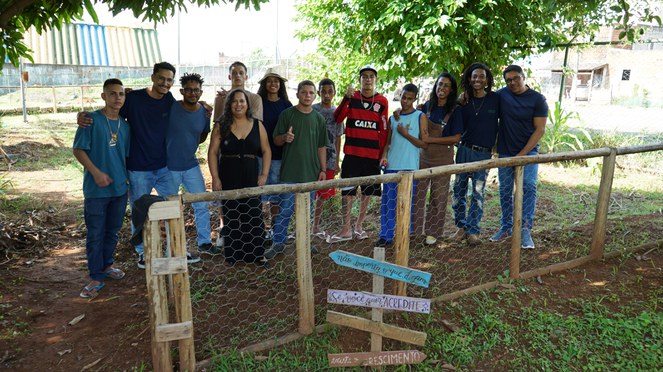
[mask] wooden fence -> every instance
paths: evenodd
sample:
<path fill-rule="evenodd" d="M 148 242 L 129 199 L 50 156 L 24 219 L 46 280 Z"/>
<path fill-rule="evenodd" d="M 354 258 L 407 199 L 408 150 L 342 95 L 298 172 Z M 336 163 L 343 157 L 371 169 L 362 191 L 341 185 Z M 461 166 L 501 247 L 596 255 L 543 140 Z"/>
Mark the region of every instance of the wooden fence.
<path fill-rule="evenodd" d="M 299 296 L 299 325 L 297 333 L 257 343 L 239 350 L 249 352 L 257 352 L 287 343 L 316 332 L 324 332 L 329 325 L 315 326 L 314 297 L 310 250 L 310 192 L 315 190 L 381 183 L 398 183 L 398 207 L 395 237 L 395 264 L 407 266 L 409 256 L 410 206 L 413 181 L 443 175 L 448 175 L 502 167 L 515 167 L 514 210 L 514 222 L 509 266 L 511 279 L 524 279 L 568 269 L 605 257 L 604 252 L 607 217 L 616 160 L 616 156 L 663 150 L 663 143 L 649 145 L 615 148 L 603 148 L 581 151 L 496 159 L 470 163 L 457 164 L 415 171 L 348 179 L 341 179 L 308 183 L 274 185 L 234 190 L 181 195 L 178 199 L 182 203 L 236 199 L 269 194 L 296 193 L 295 220 L 296 232 L 297 277 Z M 586 256 L 524 272 L 520 272 L 520 235 L 522 220 L 523 167 L 528 164 L 557 162 L 602 157 L 601 178 L 595 212 L 590 252 Z M 448 301 L 458 297 L 496 287 L 498 280 L 435 297 L 432 302 Z M 406 290 L 405 283 L 398 283 L 393 290 L 396 295 L 405 295 Z M 197 363 L 197 369 L 210 365 L 210 359 Z M 153 349 L 154 365 L 165 366 L 162 362 L 155 360 L 158 350 Z M 154 244 L 146 247 L 146 257 L 151 257 L 149 250 L 160 247 Z M 663 246 L 663 240 L 658 240 L 653 246 Z M 149 223 L 144 234 L 152 234 Z M 152 322 L 153 334 L 159 325 Z M 154 303 L 164 304 L 164 300 L 155 299 Z M 149 284 L 151 272 L 146 270 Z M 192 314 L 189 301 L 188 314 Z"/>

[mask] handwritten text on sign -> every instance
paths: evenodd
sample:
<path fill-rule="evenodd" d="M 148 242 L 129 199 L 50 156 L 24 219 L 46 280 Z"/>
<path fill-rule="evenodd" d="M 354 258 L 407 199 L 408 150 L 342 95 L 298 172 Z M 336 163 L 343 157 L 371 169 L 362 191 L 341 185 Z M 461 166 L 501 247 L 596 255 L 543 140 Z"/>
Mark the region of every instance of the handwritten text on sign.
<path fill-rule="evenodd" d="M 417 350 L 406 350 L 402 351 L 373 352 L 361 353 L 328 354 L 329 367 L 373 366 L 411 364 L 417 364 L 424 360 L 427 356 L 423 353 Z"/>
<path fill-rule="evenodd" d="M 387 277 L 393 279 L 428 288 L 431 275 L 430 273 L 425 272 L 385 262 L 377 261 L 373 259 L 340 250 L 330 253 L 330 257 L 339 265 L 348 267 Z"/>
<path fill-rule="evenodd" d="M 405 311 L 421 313 L 430 313 L 430 300 L 417 298 L 376 294 L 365 292 L 337 290 L 333 289 L 328 289 L 327 294 L 327 303 L 350 305 L 357 306 Z"/>

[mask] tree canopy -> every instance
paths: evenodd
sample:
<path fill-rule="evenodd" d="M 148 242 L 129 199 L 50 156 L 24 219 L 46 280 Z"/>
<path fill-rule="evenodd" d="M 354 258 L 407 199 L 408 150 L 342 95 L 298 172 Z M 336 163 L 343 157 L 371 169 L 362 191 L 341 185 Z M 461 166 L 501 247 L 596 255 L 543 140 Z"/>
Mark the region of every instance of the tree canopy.
<path fill-rule="evenodd" d="M 269 0 L 8 0 L 0 3 L 0 71 L 7 56 L 11 64 L 18 65 L 21 56 L 32 61 L 31 52 L 22 40 L 26 31 L 33 25 L 38 32 L 60 27 L 64 24 L 81 19 L 85 11 L 98 23 L 98 18 L 93 6 L 97 3 L 107 5 L 112 14 L 116 15 L 125 10 L 131 11 L 135 17 L 145 21 L 164 22 L 175 15 L 176 10 L 187 11 L 187 5 L 204 6 L 208 7 L 222 3 L 235 3 L 235 10 L 240 7 L 260 9 L 260 4 Z"/>
<path fill-rule="evenodd" d="M 662 22 L 655 12 L 654 5 L 661 2 L 642 0 L 450 0 L 426 1 L 398 0 L 304 0 L 297 6 L 304 25 L 297 33 L 301 39 L 317 38 L 319 46 L 317 58 L 323 57 L 313 65 L 324 66 L 329 76 L 343 83 L 355 80 L 360 66 L 370 63 L 380 70 L 380 80 L 392 83 L 399 78 L 409 79 L 420 76 L 434 76 L 445 70 L 459 75 L 463 68 L 476 61 L 484 62 L 494 70 L 517 59 L 549 50 L 559 44 L 589 40 L 596 34 L 601 24 L 617 24 L 623 29 L 619 37 L 632 41 L 638 37 L 637 21 Z"/>

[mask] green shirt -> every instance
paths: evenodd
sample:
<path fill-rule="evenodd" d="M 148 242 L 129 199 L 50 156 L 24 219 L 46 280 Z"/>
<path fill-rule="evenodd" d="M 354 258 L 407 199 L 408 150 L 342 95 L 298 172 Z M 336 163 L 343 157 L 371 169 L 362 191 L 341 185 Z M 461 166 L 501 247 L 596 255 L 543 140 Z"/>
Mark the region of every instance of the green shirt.
<path fill-rule="evenodd" d="M 295 106 L 282 111 L 279 117 L 278 122 L 273 134 L 274 137 L 286 134 L 291 126 L 293 129 L 294 139 L 292 143 L 284 143 L 283 148 L 283 154 L 281 168 L 280 181 L 293 183 L 317 181 L 320 173 L 320 161 L 318 154 L 318 148 L 326 148 L 327 140 L 326 122 L 322 115 L 313 109 L 310 113 L 302 113 Z"/>

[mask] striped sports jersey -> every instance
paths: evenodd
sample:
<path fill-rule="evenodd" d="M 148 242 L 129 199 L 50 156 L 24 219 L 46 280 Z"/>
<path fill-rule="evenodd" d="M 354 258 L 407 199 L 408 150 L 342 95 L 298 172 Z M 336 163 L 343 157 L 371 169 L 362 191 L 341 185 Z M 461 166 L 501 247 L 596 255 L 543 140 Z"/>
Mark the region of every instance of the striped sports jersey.
<path fill-rule="evenodd" d="M 373 159 L 379 159 L 386 144 L 387 136 L 389 130 L 388 121 L 388 100 L 380 94 L 376 94 L 372 97 L 368 98 L 362 96 L 359 91 L 355 91 L 352 97 L 348 99 L 344 97 L 342 102 L 337 108 L 334 114 L 336 122 L 341 123 L 346 119 L 345 142 L 343 150 L 344 154 Z"/>

